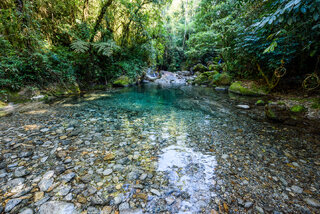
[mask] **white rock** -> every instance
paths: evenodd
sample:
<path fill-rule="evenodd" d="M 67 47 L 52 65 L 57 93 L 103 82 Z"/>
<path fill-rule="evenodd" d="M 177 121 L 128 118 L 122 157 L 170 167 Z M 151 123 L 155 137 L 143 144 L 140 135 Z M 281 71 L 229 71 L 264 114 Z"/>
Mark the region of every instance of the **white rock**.
<path fill-rule="evenodd" d="M 74 204 L 70 203 L 55 201 L 51 201 L 41 205 L 41 206 L 39 210 L 39 214 L 73 214 L 80 213 L 76 211 Z"/>
<path fill-rule="evenodd" d="M 237 105 L 238 108 L 243 109 L 250 109 L 250 106 L 248 105 Z"/>

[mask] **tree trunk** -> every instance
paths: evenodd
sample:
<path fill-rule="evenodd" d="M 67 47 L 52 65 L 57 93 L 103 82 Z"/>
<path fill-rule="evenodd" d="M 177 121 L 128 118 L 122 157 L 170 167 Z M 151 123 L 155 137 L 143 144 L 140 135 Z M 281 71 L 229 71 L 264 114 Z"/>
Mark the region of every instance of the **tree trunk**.
<path fill-rule="evenodd" d="M 93 42 L 95 36 L 100 25 L 105 14 L 108 7 L 112 4 L 113 0 L 108 0 L 103 6 L 97 19 L 90 39 L 90 42 Z"/>

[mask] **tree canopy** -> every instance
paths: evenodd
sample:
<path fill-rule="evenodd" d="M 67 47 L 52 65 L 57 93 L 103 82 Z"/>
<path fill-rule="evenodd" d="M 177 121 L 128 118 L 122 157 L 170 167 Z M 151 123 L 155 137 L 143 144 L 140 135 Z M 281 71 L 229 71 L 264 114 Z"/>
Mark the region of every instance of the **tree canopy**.
<path fill-rule="evenodd" d="M 92 83 L 103 83 L 125 74 L 133 79 L 140 75 L 144 68 L 152 66 L 173 71 L 189 69 L 198 63 L 215 65 L 218 61 L 223 62 L 223 70 L 229 72 L 235 77 L 252 78 L 270 77 L 276 68 L 282 65 L 287 68 L 288 77 L 303 79 L 306 75 L 317 71 L 316 64 L 320 48 L 320 0 L 268 0 L 264 1 L 242 0 L 89 0 L 72 0 L 68 1 L 58 0 L 3 0 L 0 4 L 0 87 L 18 89 L 28 84 L 36 84 L 43 86 L 52 81 Z"/>

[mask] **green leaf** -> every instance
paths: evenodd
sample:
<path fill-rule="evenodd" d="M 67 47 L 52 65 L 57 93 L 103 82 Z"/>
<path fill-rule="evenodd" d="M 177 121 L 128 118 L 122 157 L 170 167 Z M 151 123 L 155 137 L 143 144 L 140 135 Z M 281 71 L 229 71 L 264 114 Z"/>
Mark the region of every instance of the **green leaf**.
<path fill-rule="evenodd" d="M 319 15 L 316 11 L 313 15 L 313 18 L 316 22 L 319 18 Z"/>

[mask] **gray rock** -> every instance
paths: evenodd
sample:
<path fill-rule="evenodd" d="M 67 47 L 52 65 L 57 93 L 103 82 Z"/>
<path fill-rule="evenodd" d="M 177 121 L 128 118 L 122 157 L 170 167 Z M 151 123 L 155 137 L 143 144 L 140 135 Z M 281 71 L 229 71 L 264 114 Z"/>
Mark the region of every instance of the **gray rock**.
<path fill-rule="evenodd" d="M 293 185 L 291 188 L 292 191 L 296 193 L 301 194 L 303 191 L 303 189 L 297 186 Z"/>
<path fill-rule="evenodd" d="M 215 90 L 218 91 L 227 91 L 228 89 L 228 87 L 215 87 Z"/>
<path fill-rule="evenodd" d="M 27 151 L 25 152 L 21 152 L 19 155 L 20 158 L 24 158 L 29 157 L 33 155 L 33 152 L 31 151 Z"/>
<path fill-rule="evenodd" d="M 130 208 L 129 203 L 125 202 L 123 204 L 122 202 L 119 206 L 119 210 L 120 212 L 123 211 L 128 210 Z"/>
<path fill-rule="evenodd" d="M 252 207 L 253 203 L 251 202 L 245 202 L 244 206 L 245 208 L 249 208 Z"/>
<path fill-rule="evenodd" d="M 5 212 L 9 212 L 10 211 L 19 204 L 22 200 L 23 199 L 13 199 L 9 200 L 6 204 L 5 208 Z"/>
<path fill-rule="evenodd" d="M 107 169 L 103 171 L 103 175 L 106 176 L 110 175 L 111 173 L 112 175 L 113 170 L 111 169 Z"/>
<path fill-rule="evenodd" d="M 71 188 L 72 187 L 67 185 L 63 185 L 58 188 L 58 193 L 57 194 L 61 196 L 65 196 L 66 195 L 70 192 Z"/>
<path fill-rule="evenodd" d="M 38 185 L 40 189 L 40 191 L 44 192 L 48 190 L 53 184 L 54 180 L 55 179 L 51 178 L 49 179 L 43 179 L 40 181 Z"/>
<path fill-rule="evenodd" d="M 25 209 L 18 214 L 33 214 L 33 210 L 30 208 L 26 208 L 28 209 Z"/>
<path fill-rule="evenodd" d="M 155 195 L 160 196 L 161 194 L 158 190 L 154 189 L 152 189 L 149 191 Z"/>
<path fill-rule="evenodd" d="M 45 197 L 38 201 L 33 205 L 38 206 L 39 206 L 43 204 L 49 200 L 50 198 L 50 196 L 45 196 Z"/>
<path fill-rule="evenodd" d="M 42 204 L 39 210 L 39 214 L 73 214 L 78 213 L 75 208 L 74 204 L 70 203 L 56 201 L 52 201 Z"/>
<path fill-rule="evenodd" d="M 165 199 L 168 205 L 172 205 L 175 201 L 176 200 L 172 197 L 168 197 Z"/>
<path fill-rule="evenodd" d="M 62 176 L 61 176 L 60 180 L 62 181 L 69 182 L 77 175 L 73 172 L 71 172 L 67 174 Z"/>
<path fill-rule="evenodd" d="M 73 195 L 74 194 L 70 193 L 69 194 L 65 196 L 64 200 L 69 201 L 71 201 L 73 199 Z"/>
<path fill-rule="evenodd" d="M 119 205 L 122 201 L 122 196 L 118 195 L 120 196 L 116 196 L 114 199 L 114 203 L 115 205 Z"/>
<path fill-rule="evenodd" d="M 96 195 L 92 197 L 91 198 L 91 204 L 94 205 L 103 205 L 107 202 L 102 199 L 97 195 Z"/>
<path fill-rule="evenodd" d="M 80 178 L 80 180 L 84 183 L 89 183 L 92 179 L 92 175 L 88 174 L 85 175 Z"/>
<path fill-rule="evenodd" d="M 139 179 L 141 180 L 145 180 L 147 177 L 148 176 L 147 173 L 143 173 L 140 177 Z"/>
<path fill-rule="evenodd" d="M 21 167 L 17 168 L 14 172 L 14 177 L 18 178 L 19 177 L 23 177 L 31 173 L 26 169 L 23 167 L 19 168 Z"/>
<path fill-rule="evenodd" d="M 42 133 L 47 132 L 49 131 L 49 128 L 44 128 L 39 130 L 41 131 L 39 132 L 44 132 Z"/>
<path fill-rule="evenodd" d="M 263 208 L 262 208 L 258 206 L 255 207 L 258 213 L 263 214 L 264 214 L 264 212 Z"/>
<path fill-rule="evenodd" d="M 309 205 L 315 207 L 320 207 L 320 202 L 312 198 L 304 198 L 306 199 L 302 199 Z"/>
<path fill-rule="evenodd" d="M 0 205 L 0 213 L 2 213 L 4 208 Z"/>
<path fill-rule="evenodd" d="M 18 186 L 24 183 L 25 179 L 23 178 L 15 178 L 15 179 L 8 181 L 7 185 L 12 188 L 16 186 Z"/>
<path fill-rule="evenodd" d="M 138 179 L 139 175 L 138 172 L 132 171 L 134 172 L 130 172 L 127 177 L 129 181 L 130 180 L 134 180 Z"/>
<path fill-rule="evenodd" d="M 87 210 L 87 214 L 100 214 L 100 210 L 96 208 L 91 206 L 92 207 L 88 207 Z"/>

